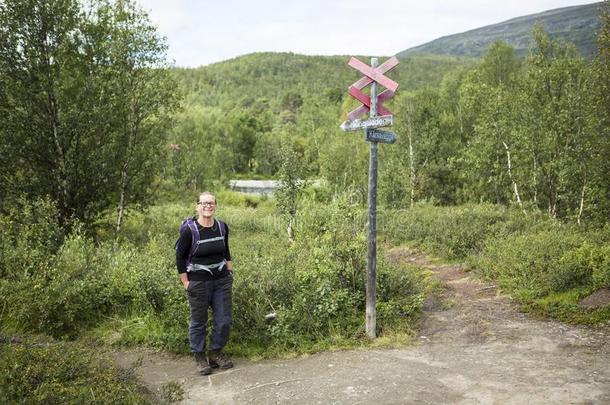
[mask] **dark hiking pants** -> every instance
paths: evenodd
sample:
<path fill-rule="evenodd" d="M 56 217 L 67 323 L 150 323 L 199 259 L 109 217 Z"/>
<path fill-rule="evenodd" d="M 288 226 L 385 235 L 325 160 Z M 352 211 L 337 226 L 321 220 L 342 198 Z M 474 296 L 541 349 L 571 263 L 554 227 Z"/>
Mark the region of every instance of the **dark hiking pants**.
<path fill-rule="evenodd" d="M 213 324 L 212 333 L 210 339 L 210 350 L 218 350 L 223 348 L 227 343 L 229 336 L 232 317 L 232 287 L 233 277 L 231 274 L 227 276 L 219 279 L 206 281 L 190 281 L 187 289 L 187 293 L 191 314 L 191 321 L 189 329 L 189 339 L 192 352 L 204 352 L 206 347 L 208 310 L 211 307 L 213 315 Z"/>

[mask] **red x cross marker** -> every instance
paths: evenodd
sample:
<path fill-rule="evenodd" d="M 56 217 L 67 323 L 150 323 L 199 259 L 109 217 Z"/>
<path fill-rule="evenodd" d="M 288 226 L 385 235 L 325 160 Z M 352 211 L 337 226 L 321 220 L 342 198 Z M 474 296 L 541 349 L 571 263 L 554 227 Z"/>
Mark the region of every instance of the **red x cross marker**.
<path fill-rule="evenodd" d="M 400 63 L 395 56 L 386 61 L 377 68 L 372 68 L 356 58 L 352 57 L 348 63 L 348 65 L 358 70 L 366 76 L 356 82 L 348 89 L 348 93 L 364 104 L 348 114 L 348 120 L 352 120 L 356 119 L 370 110 L 370 97 L 361 91 L 365 87 L 374 81 L 388 88 L 377 96 L 377 110 L 379 115 L 393 115 L 390 111 L 383 107 L 382 103 L 392 97 L 398 87 L 398 84 L 382 74 L 392 69 Z"/>
<path fill-rule="evenodd" d="M 359 71 L 366 76 L 371 79 L 369 83 L 373 81 L 377 82 L 391 91 L 395 93 L 398 88 L 398 84 L 383 74 L 386 71 L 397 65 L 398 61 L 396 57 L 393 57 L 389 60 L 384 63 L 384 65 L 391 61 L 391 63 L 387 65 L 392 66 L 381 72 L 381 66 L 376 68 L 372 68 L 366 64 L 360 61 L 353 56 L 347 64 Z"/>
<path fill-rule="evenodd" d="M 359 96 L 355 98 L 362 102 L 359 97 L 367 100 L 369 104 L 364 104 L 361 106 L 348 113 L 348 120 L 352 121 L 359 118 L 361 116 L 370 111 L 370 97 L 360 92 Z M 386 89 L 382 93 L 378 95 L 377 102 L 377 110 L 379 115 L 393 115 L 392 112 L 383 107 L 382 103 L 387 100 L 393 97 L 394 93 Z M 352 87 L 356 87 L 354 84 L 348 91 L 351 96 Z"/>
<path fill-rule="evenodd" d="M 367 76 L 365 72 L 363 72 L 352 64 L 356 64 L 359 66 L 364 66 L 371 71 L 371 68 L 367 65 L 357 59 L 352 57 L 348 63 L 348 65 L 353 67 L 365 74 L 365 76 L 353 84 L 353 86 L 361 90 L 374 81 L 373 79 Z M 386 77 L 382 74 L 394 68 L 399 64 L 399 60 L 394 56 L 393 56 L 382 64 L 373 70 L 384 77 Z M 393 82 L 396 86 L 396 88 L 399 87 L 397 83 Z M 397 91 L 394 88 L 393 92 Z M 384 86 L 390 89 L 390 87 Z"/>
<path fill-rule="evenodd" d="M 353 86 L 349 86 L 348 93 L 353 97 L 362 103 L 364 105 L 351 112 L 348 116 L 352 114 L 358 114 L 359 117 L 362 113 L 357 110 L 363 109 L 362 112 L 370 111 L 370 97 L 361 91 L 357 89 Z M 377 113 L 380 115 L 393 115 L 390 111 L 383 107 L 379 101 L 381 94 L 378 96 Z M 390 92 L 389 90 L 385 90 L 382 94 L 387 94 L 384 99 L 390 98 L 394 93 Z"/>

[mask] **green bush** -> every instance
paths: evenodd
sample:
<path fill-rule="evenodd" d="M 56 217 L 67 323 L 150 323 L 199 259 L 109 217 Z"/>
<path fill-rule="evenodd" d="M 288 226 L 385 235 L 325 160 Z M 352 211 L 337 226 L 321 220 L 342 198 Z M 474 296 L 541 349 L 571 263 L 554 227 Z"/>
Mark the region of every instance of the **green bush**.
<path fill-rule="evenodd" d="M 522 213 L 489 204 L 469 205 L 454 207 L 437 207 L 426 204 L 420 204 L 411 209 L 382 211 L 380 218 L 380 231 L 395 243 L 409 242 L 442 256 L 454 259 L 464 259 L 470 255 L 479 253 L 489 238 L 513 234 L 529 227 L 532 219 L 524 217 Z"/>
<path fill-rule="evenodd" d="M 584 242 L 581 246 L 573 250 L 568 251 L 561 257 L 557 271 L 554 272 L 551 280 L 554 292 L 564 291 L 578 287 L 589 286 L 596 290 L 601 288 L 610 286 L 610 245 L 605 244 L 601 246 L 596 245 L 590 242 Z"/>
<path fill-rule="evenodd" d="M 63 232 L 60 226 L 58 210 L 54 202 L 49 199 L 42 199 L 38 198 L 32 201 L 23 198 L 4 216 L 0 216 L 0 279 L 6 279 L 17 280 L 38 273 L 47 267 L 57 249 L 61 246 L 63 238 Z"/>
<path fill-rule="evenodd" d="M 551 230 L 513 235 L 506 238 L 498 238 L 490 241 L 482 253 L 477 266 L 482 274 L 489 278 L 498 279 L 503 287 L 516 292 L 518 296 L 525 298 L 535 298 L 545 296 L 551 292 L 573 287 L 573 283 L 584 278 L 583 271 L 566 266 L 560 267 L 561 258 L 565 253 L 577 248 L 585 242 L 584 236 L 579 233 L 563 227 L 558 223 L 555 230 Z"/>
<path fill-rule="evenodd" d="M 48 268 L 41 268 L 29 276 L 16 283 L 5 280 L 0 286 L 7 305 L 6 316 L 12 318 L 26 330 L 44 332 L 56 337 L 64 335 L 72 336 L 78 333 L 78 328 L 97 318 L 104 310 L 102 297 L 108 285 L 103 275 L 96 271 L 90 260 L 94 251 L 93 245 L 77 230 L 68 237 Z"/>
<path fill-rule="evenodd" d="M 557 223 L 554 230 L 533 231 L 504 238 L 498 238 L 489 242 L 476 263 L 479 273 L 486 277 L 499 280 L 502 286 L 515 294 L 525 302 L 544 297 L 555 292 L 566 292 L 577 288 L 582 296 L 610 284 L 610 251 L 603 233 L 589 231 Z"/>
<path fill-rule="evenodd" d="M 417 205 L 413 209 L 381 211 L 381 228 L 384 236 L 394 243 L 409 243 L 447 258 L 464 260 L 482 277 L 496 281 L 529 309 L 545 315 L 576 322 L 598 322 L 608 318 L 608 310 L 588 311 L 578 305 L 579 300 L 599 289 L 610 285 L 610 235 L 607 228 L 588 229 L 551 220 L 542 213 L 530 212 L 526 215 L 521 212 L 484 204 L 455 207 L 435 207 L 428 205 Z"/>
<path fill-rule="evenodd" d="M 113 360 L 96 349 L 91 349 L 73 342 L 57 342 L 47 339 L 0 336 L 0 398 L 7 403 L 37 403 L 54 404 L 77 403 L 100 404 L 143 404 L 152 403 L 152 396 L 135 382 L 132 371 L 118 369 L 112 366 Z"/>

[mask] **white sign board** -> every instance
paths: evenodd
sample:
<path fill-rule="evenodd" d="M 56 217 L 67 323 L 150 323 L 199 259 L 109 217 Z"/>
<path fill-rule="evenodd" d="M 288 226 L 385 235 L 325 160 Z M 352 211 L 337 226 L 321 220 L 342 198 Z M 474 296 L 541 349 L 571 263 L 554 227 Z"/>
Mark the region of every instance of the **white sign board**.
<path fill-rule="evenodd" d="M 346 121 L 341 124 L 340 128 L 344 131 L 352 131 L 364 129 L 376 128 L 388 126 L 393 126 L 393 115 L 387 115 L 385 116 L 381 116 L 370 118 L 366 120 L 362 120 Z"/>

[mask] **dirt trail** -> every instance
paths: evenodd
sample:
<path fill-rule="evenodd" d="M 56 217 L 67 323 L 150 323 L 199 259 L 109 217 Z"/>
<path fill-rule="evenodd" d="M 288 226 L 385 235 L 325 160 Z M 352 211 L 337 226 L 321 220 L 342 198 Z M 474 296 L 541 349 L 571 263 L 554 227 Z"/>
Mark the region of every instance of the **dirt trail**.
<path fill-rule="evenodd" d="M 517 310 L 508 297 L 499 295 L 495 285 L 476 282 L 458 265 L 432 265 L 425 256 L 404 248 L 391 251 L 391 259 L 411 262 L 431 270 L 446 288 L 440 295 L 427 298 L 416 345 L 398 349 L 322 353 L 298 359 L 252 362 L 236 358 L 236 368 L 203 377 L 196 374 L 191 358 L 132 352 L 116 354 L 120 365 L 129 366 L 141 359 L 136 372 L 154 392 L 159 392 L 161 386 L 168 381 L 180 382 L 185 390 L 184 404 L 239 404 L 244 403 L 267 404 L 283 403 L 300 404 L 529 404 L 610 404 L 610 331 L 608 327 L 593 329 L 565 325 L 557 322 L 531 320 Z"/>

